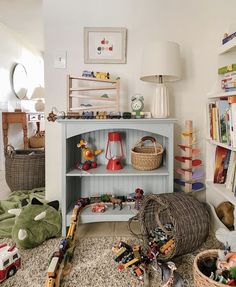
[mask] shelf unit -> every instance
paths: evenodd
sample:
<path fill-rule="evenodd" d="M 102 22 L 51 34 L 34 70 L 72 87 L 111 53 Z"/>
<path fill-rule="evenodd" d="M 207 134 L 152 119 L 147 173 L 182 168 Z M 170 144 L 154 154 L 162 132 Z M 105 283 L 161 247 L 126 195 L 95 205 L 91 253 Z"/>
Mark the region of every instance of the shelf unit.
<path fill-rule="evenodd" d="M 236 208 L 236 198 L 231 190 L 226 189 L 225 184 L 213 184 L 214 164 L 216 147 L 220 146 L 227 149 L 233 151 L 231 152 L 236 152 L 236 148 L 226 145 L 228 144 L 223 143 L 207 138 L 206 141 L 206 180 L 207 178 L 206 185 L 206 200 L 210 205 L 212 219 L 212 223 L 213 231 L 220 227 L 223 227 L 227 229 L 227 227 L 223 225 L 223 223 L 219 221 L 214 208 L 224 201 L 230 201 Z M 234 57 L 236 50 L 236 37 L 219 48 L 218 51 L 219 56 L 224 57 L 224 60 L 230 61 L 236 57 Z M 216 99 L 216 100 L 222 97 L 226 97 L 236 95 L 236 90 L 231 92 L 219 92 L 215 94 L 208 94 L 208 100 Z M 235 218 L 234 225 L 236 230 L 236 209 L 235 207 L 234 218 Z M 234 55 L 230 54 L 234 53 Z"/>
<path fill-rule="evenodd" d="M 118 80 L 103 79 L 88 77 L 81 77 L 69 75 L 67 77 L 67 88 L 68 106 L 67 113 L 76 113 L 90 110 L 95 111 L 99 111 L 109 109 L 109 111 L 119 111 L 119 101 L 120 85 L 120 81 Z M 103 94 L 100 93 L 103 91 Z"/>
<path fill-rule="evenodd" d="M 142 188 L 145 194 L 152 193 L 168 193 L 173 192 L 173 149 L 174 145 L 173 140 L 173 134 L 175 119 L 114 119 L 106 120 L 58 119 L 57 121 L 61 127 L 61 147 L 62 167 L 61 188 L 62 230 L 64 236 L 66 233 L 66 228 L 69 224 L 72 210 L 76 200 L 80 197 L 98 196 L 105 193 L 109 193 L 117 195 L 123 195 L 133 193 L 137 187 Z M 150 171 L 140 171 L 133 168 L 131 164 L 130 151 L 133 145 L 141 138 L 146 135 L 153 136 L 164 146 L 163 165 L 158 169 Z M 108 171 L 106 168 L 105 149 L 107 141 L 107 136 L 109 131 L 119 131 L 122 135 L 125 158 L 123 162 L 124 168 L 117 171 Z M 111 208 L 103 214 L 92 213 L 87 207 L 81 215 L 81 222 L 116 221 L 126 221 L 136 213 L 132 206 L 126 205 L 122 212 L 117 209 L 113 210 Z M 89 144 L 105 151 L 97 157 L 98 168 L 82 171 L 75 169 L 76 162 L 81 160 L 81 154 L 76 145 L 83 137 Z"/>

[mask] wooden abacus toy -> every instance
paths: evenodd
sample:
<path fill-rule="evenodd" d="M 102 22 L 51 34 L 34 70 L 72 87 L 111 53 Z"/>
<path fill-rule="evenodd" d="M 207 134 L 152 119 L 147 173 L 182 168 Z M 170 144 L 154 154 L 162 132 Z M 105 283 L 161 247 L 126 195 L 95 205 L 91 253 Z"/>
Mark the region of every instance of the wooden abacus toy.
<path fill-rule="evenodd" d="M 174 181 L 178 187 L 175 191 L 183 191 L 187 193 L 194 191 L 198 191 L 204 189 L 204 183 L 197 181 L 203 177 L 204 173 L 201 169 L 202 160 L 196 158 L 200 153 L 200 149 L 197 147 L 195 147 L 196 141 L 193 135 L 194 134 L 193 129 L 193 122 L 190 120 L 186 120 L 185 125 L 186 130 L 181 134 L 184 139 L 184 144 L 178 144 L 181 150 L 181 156 L 175 156 L 175 159 L 181 163 L 181 167 L 176 169 L 175 170 L 178 175 L 180 175 L 180 178 L 175 178 Z"/>

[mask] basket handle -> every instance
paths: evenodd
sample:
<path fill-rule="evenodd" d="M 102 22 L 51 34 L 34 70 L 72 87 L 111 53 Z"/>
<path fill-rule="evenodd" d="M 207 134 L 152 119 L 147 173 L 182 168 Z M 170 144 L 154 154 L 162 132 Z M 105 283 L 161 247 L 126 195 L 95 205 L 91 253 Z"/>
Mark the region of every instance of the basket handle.
<path fill-rule="evenodd" d="M 13 156 L 16 152 L 13 146 L 9 144 L 5 147 L 5 155 L 10 157 L 14 157 Z"/>
<path fill-rule="evenodd" d="M 142 147 L 145 141 L 150 140 L 153 144 L 155 150 L 155 154 L 158 154 L 157 149 L 157 142 L 155 138 L 151 136 L 145 136 L 140 139 L 142 140 L 140 140 L 136 143 L 134 147 L 137 146 L 141 145 L 140 146 Z M 163 151 L 163 147 L 158 143 L 161 149 L 161 151 Z"/>

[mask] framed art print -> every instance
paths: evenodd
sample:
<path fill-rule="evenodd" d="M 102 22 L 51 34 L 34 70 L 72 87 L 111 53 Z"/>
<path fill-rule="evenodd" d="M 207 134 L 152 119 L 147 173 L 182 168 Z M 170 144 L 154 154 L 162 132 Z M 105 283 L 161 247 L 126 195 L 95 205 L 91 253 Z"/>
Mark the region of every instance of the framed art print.
<path fill-rule="evenodd" d="M 112 28 L 86 27 L 84 29 L 84 62 L 87 63 L 93 63 L 91 64 L 98 63 L 126 63 L 126 35 L 127 31 L 126 28 L 120 28 L 116 27 Z"/>

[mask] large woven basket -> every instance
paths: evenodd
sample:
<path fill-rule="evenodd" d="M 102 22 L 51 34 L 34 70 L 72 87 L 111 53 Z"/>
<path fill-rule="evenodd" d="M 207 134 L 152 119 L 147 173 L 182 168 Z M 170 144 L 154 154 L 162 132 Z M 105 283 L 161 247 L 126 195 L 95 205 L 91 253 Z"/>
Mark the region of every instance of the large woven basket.
<path fill-rule="evenodd" d="M 148 248 L 148 239 L 150 231 L 158 227 L 164 231 L 169 233 L 174 240 L 174 245 L 170 252 L 166 254 L 159 254 L 158 259 L 166 261 L 177 256 L 189 253 L 196 249 L 205 241 L 209 231 L 209 216 L 207 210 L 203 204 L 193 197 L 180 192 L 178 193 L 156 194 L 146 195 L 140 209 L 140 210 L 136 218 L 139 220 L 141 231 L 141 235 L 144 241 L 145 247 Z M 170 222 L 173 226 L 171 233 L 165 230 L 164 225 Z"/>
<path fill-rule="evenodd" d="M 162 162 L 162 160 L 163 148 L 161 144 L 157 142 L 155 138 L 149 136 L 145 136 L 147 137 L 144 137 L 133 146 L 131 150 L 131 162 L 133 167 L 138 170 L 144 170 L 142 171 L 149 170 L 153 170 L 159 168 Z M 145 141 L 147 141 L 149 140 L 151 141 L 153 145 L 151 146 L 144 145 Z"/>
<path fill-rule="evenodd" d="M 194 285 L 196 287 L 210 287 L 208 286 L 217 287 L 224 287 L 229 286 L 215 281 L 204 275 L 199 269 L 199 263 L 205 258 L 210 257 L 217 258 L 218 256 L 218 250 L 214 249 L 210 250 L 206 250 L 200 253 L 195 257 L 193 267 Z"/>
<path fill-rule="evenodd" d="M 41 150 L 15 150 L 12 146 L 8 145 L 5 150 L 5 171 L 6 181 L 11 191 L 22 190 L 30 190 L 34 188 L 41 187 L 45 187 L 45 152 Z"/>

